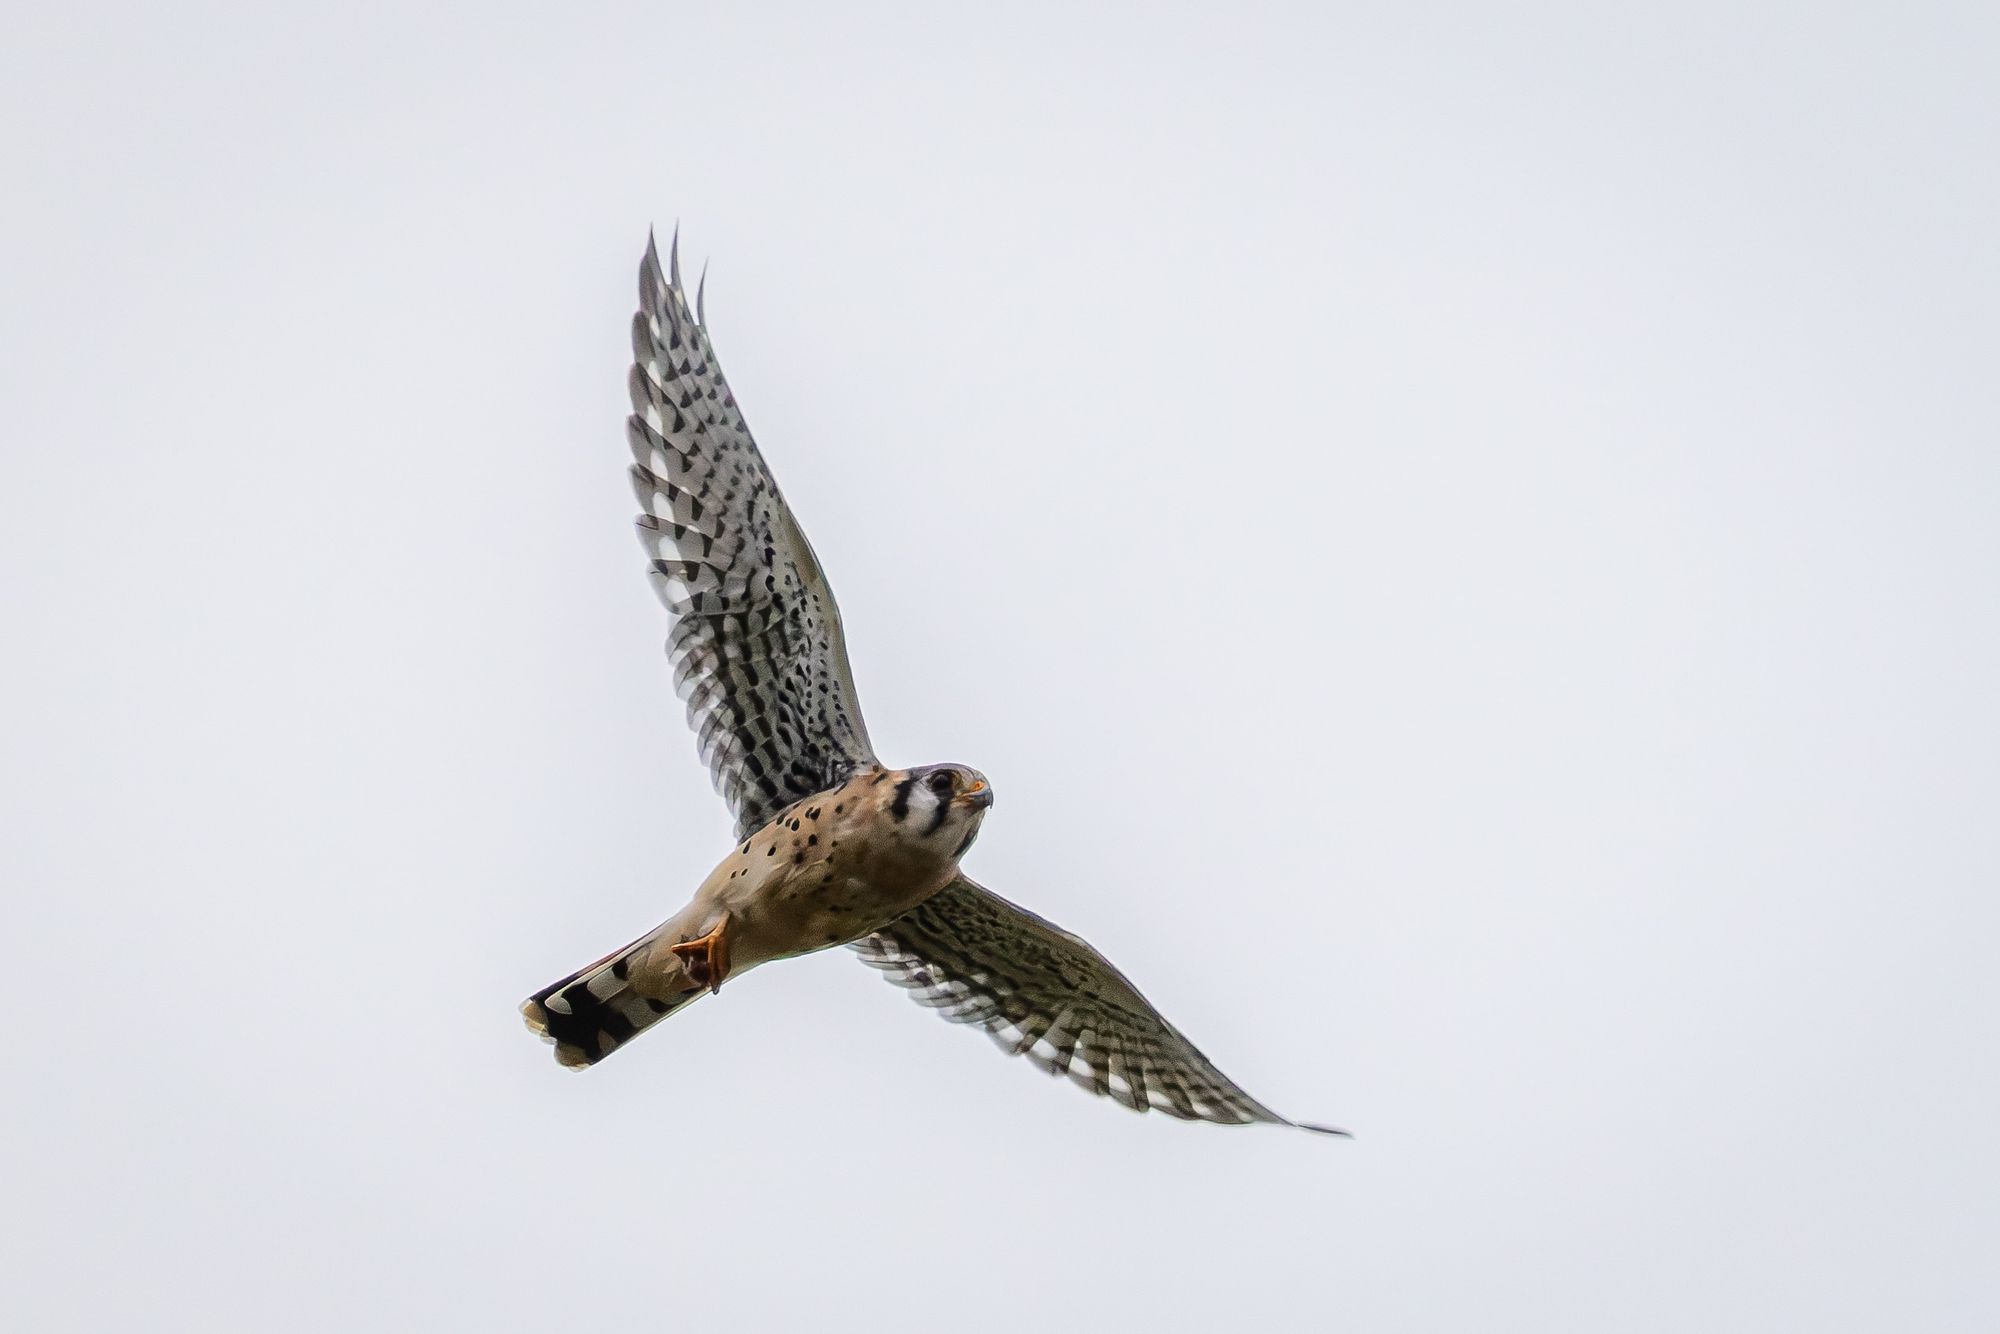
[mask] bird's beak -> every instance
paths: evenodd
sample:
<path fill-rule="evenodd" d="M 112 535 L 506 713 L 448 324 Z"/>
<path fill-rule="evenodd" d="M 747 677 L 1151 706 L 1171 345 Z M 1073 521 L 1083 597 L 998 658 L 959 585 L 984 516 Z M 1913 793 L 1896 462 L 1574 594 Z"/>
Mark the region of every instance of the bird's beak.
<path fill-rule="evenodd" d="M 959 794 L 957 800 L 975 809 L 982 810 L 989 808 L 993 805 L 994 797 L 992 788 L 986 782 L 977 780 Z"/>

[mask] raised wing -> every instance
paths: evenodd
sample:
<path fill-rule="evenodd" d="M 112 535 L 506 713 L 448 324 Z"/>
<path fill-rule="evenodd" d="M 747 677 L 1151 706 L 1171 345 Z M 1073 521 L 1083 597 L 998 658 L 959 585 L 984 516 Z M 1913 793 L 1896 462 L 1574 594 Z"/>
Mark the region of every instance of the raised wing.
<path fill-rule="evenodd" d="M 1345 1131 L 1290 1121 L 1256 1101 L 1223 1074 L 1087 942 L 960 876 L 940 893 L 853 946 L 872 965 L 950 1021 L 983 1027 L 1006 1052 L 1026 1055 L 1037 1067 L 1140 1112 L 1153 1108 L 1176 1118 L 1228 1124 L 1267 1122 L 1336 1135 Z"/>
<path fill-rule="evenodd" d="M 853 684 L 838 609 L 818 561 L 777 487 L 722 374 L 700 317 L 688 307 L 674 245 L 668 274 L 650 237 L 639 275 L 640 304 L 632 325 L 635 363 L 628 378 L 633 411 L 628 421 L 635 492 L 645 512 L 637 521 L 640 536 L 652 558 L 652 585 L 674 620 L 667 644 L 674 681 L 718 790 L 736 814 L 739 838 L 760 827 L 796 799 L 829 788 L 874 759 Z"/>

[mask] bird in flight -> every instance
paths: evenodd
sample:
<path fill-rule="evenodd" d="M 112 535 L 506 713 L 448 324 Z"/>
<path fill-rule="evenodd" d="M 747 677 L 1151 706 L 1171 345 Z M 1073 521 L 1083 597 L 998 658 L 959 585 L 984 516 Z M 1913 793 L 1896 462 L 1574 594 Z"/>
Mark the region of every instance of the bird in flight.
<path fill-rule="evenodd" d="M 952 763 L 890 770 L 876 758 L 862 719 L 833 592 L 754 440 L 710 346 L 700 289 L 691 309 L 680 278 L 676 238 L 664 271 L 651 237 L 640 267 L 628 425 L 640 537 L 650 559 L 650 578 L 671 619 L 667 649 L 674 681 L 718 790 L 735 815 L 737 843 L 674 917 L 632 943 L 538 991 L 520 1007 L 530 1027 L 553 1044 L 561 1065 L 588 1068 L 670 1015 L 757 965 L 844 944 L 948 1020 L 985 1029 L 1002 1048 L 1134 1110 L 1223 1124 L 1272 1123 L 1339 1135 L 1346 1132 L 1284 1119 L 1226 1077 L 1087 942 L 976 884 L 958 866 L 994 802 L 993 786 L 975 769 Z"/>

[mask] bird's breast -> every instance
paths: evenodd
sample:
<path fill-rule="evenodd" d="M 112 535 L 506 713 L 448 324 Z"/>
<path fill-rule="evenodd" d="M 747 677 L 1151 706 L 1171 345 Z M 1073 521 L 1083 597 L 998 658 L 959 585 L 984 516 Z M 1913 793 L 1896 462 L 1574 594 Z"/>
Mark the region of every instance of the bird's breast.
<path fill-rule="evenodd" d="M 745 841 L 710 877 L 715 899 L 730 912 L 738 965 L 804 953 L 859 939 L 913 908 L 949 882 L 956 864 L 936 849 L 912 843 L 901 835 L 865 787 L 856 792 L 851 785 L 796 804 Z"/>

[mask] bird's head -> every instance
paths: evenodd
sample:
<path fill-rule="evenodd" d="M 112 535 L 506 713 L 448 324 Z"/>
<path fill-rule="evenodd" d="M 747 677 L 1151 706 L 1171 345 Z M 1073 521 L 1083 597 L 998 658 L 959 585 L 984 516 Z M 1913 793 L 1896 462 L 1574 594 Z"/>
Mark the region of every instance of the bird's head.
<path fill-rule="evenodd" d="M 889 807 L 891 818 L 906 828 L 910 836 L 948 848 L 953 859 L 961 856 L 974 839 L 985 814 L 994 802 L 993 789 L 982 773 L 962 765 L 940 764 L 907 769 L 898 775 Z"/>

